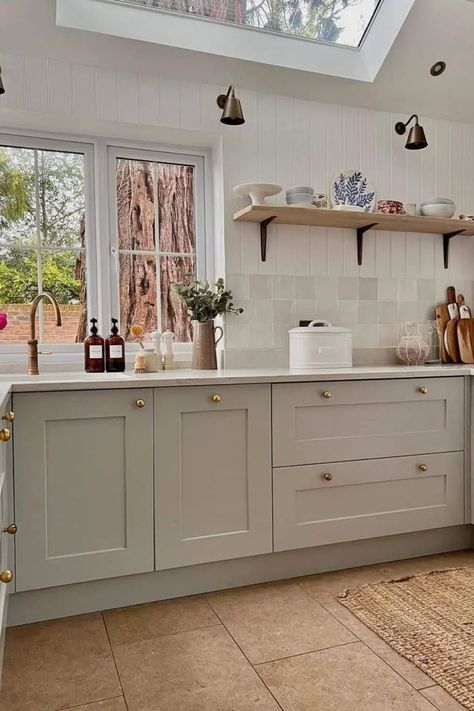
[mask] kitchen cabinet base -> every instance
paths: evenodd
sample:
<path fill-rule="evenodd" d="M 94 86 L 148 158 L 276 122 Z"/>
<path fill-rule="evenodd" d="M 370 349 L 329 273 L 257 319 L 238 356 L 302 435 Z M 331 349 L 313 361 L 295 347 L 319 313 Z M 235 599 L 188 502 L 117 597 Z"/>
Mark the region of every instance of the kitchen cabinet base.
<path fill-rule="evenodd" d="M 67 585 L 12 594 L 9 603 L 8 625 L 12 626 L 113 608 L 229 588 L 385 562 L 472 548 L 474 540 L 474 526 L 463 525 L 358 541 L 354 541 L 191 566 L 163 571 Z"/>

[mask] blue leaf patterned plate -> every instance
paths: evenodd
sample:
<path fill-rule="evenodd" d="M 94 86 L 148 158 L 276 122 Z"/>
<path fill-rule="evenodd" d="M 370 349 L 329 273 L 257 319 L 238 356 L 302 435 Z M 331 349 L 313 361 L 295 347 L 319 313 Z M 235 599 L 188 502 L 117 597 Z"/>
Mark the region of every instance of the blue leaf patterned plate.
<path fill-rule="evenodd" d="M 333 208 L 362 210 L 365 212 L 373 212 L 375 208 L 375 192 L 369 184 L 367 179 L 360 170 L 346 170 L 337 174 L 332 181 L 330 189 L 330 197 Z"/>

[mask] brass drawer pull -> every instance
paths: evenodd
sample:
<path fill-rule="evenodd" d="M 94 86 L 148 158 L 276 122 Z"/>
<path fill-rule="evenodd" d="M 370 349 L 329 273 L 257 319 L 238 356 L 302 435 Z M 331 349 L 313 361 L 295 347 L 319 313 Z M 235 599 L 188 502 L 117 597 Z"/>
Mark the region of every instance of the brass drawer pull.
<path fill-rule="evenodd" d="M 138 399 L 136 402 L 136 406 L 139 408 L 144 408 L 145 406 L 145 401 L 142 399 Z"/>
<path fill-rule="evenodd" d="M 426 386 L 422 386 L 418 388 L 419 393 L 423 395 L 429 394 L 428 393 L 428 388 Z"/>
<path fill-rule="evenodd" d="M 3 419 L 9 422 L 13 422 L 15 417 L 15 413 L 12 411 L 8 411 L 3 415 Z"/>
<path fill-rule="evenodd" d="M 330 481 L 333 479 L 333 475 L 330 473 L 324 473 L 320 475 L 324 480 L 329 482 Z"/>
<path fill-rule="evenodd" d="M 212 402 L 217 404 L 221 402 L 221 396 L 217 394 L 216 394 L 211 397 Z"/>
<path fill-rule="evenodd" d="M 0 573 L 0 581 L 6 584 L 8 584 L 12 582 L 14 576 L 12 571 L 8 569 L 4 570 Z"/>
<path fill-rule="evenodd" d="M 323 398 L 328 399 L 330 399 L 332 397 L 332 393 L 329 391 L 324 391 L 322 394 Z"/>
<path fill-rule="evenodd" d="M 424 464 L 420 464 L 419 466 L 418 464 L 418 469 L 422 472 L 427 472 L 428 470 L 428 465 Z"/>
<path fill-rule="evenodd" d="M 4 442 L 8 442 L 11 438 L 11 431 L 7 428 L 4 428 L 0 429 L 0 441 Z"/>
<path fill-rule="evenodd" d="M 1 532 L 10 534 L 11 535 L 15 535 L 17 532 L 17 526 L 15 523 L 11 523 L 13 524 L 10 524 L 4 528 L 3 528 Z"/>

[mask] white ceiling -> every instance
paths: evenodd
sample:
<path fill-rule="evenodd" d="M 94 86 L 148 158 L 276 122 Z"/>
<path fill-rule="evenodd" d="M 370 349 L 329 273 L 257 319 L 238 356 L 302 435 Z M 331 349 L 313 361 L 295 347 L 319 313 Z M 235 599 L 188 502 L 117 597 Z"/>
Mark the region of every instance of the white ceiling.
<path fill-rule="evenodd" d="M 474 123 L 474 93 L 472 89 L 472 69 L 474 65 L 474 3 L 466 0 L 417 0 L 376 79 L 371 84 L 193 52 L 174 48 L 62 28 L 55 25 L 55 0 L 0 0 L 0 52 L 20 53 L 152 73 L 225 86 L 232 82 L 239 88 L 262 90 L 274 93 L 409 114 L 413 113 Z M 446 60 L 448 67 L 442 77 L 434 78 L 429 75 L 430 66 L 438 59 Z M 390 3 L 399 0 L 384 0 Z"/>

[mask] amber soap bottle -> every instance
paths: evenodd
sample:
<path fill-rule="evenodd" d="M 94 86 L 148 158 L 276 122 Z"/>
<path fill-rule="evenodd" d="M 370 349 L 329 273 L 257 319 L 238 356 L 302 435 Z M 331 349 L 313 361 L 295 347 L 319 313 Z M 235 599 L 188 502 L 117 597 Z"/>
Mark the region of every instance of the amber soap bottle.
<path fill-rule="evenodd" d="M 85 367 L 85 371 L 89 373 L 99 373 L 104 372 L 104 339 L 98 334 L 97 323 L 97 319 L 93 318 L 91 320 L 91 332 L 84 342 Z"/>
<path fill-rule="evenodd" d="M 125 372 L 125 342 L 122 336 L 119 335 L 117 326 L 118 320 L 113 318 L 112 321 L 111 335 L 108 336 L 105 341 L 105 346 L 106 368 L 107 372 Z"/>

